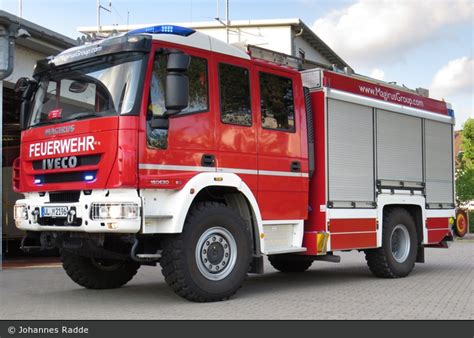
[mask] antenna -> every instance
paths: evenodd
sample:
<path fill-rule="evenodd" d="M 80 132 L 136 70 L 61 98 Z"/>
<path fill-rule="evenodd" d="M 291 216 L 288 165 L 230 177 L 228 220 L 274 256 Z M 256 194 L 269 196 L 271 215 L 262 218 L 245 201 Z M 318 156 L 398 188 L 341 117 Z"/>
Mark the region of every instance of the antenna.
<path fill-rule="evenodd" d="M 112 1 L 109 1 L 109 8 L 105 7 L 100 4 L 100 0 L 97 0 L 97 33 L 100 33 L 101 26 L 100 23 L 100 10 L 103 9 L 110 13 L 111 11 L 112 5 Z"/>
<path fill-rule="evenodd" d="M 19 17 L 22 18 L 22 0 L 19 0 Z"/>
<path fill-rule="evenodd" d="M 226 41 L 228 45 L 229 43 L 229 28 L 230 24 L 229 11 L 229 0 L 226 0 L 225 14 L 226 18 L 224 23 L 220 18 L 220 11 L 219 6 L 220 0 L 217 0 L 217 15 L 215 18 L 218 22 L 225 26 L 226 30 Z"/>

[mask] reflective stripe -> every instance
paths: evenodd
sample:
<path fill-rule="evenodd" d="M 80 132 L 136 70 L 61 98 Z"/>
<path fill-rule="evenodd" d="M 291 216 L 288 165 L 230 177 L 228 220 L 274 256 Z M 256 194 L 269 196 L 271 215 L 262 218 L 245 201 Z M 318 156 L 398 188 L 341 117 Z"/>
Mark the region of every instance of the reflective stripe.
<path fill-rule="evenodd" d="M 145 163 L 139 164 L 139 169 L 154 170 L 162 170 L 185 171 L 210 172 L 243 174 L 254 175 L 276 176 L 293 177 L 309 177 L 308 173 L 292 172 L 279 171 L 257 170 L 250 169 L 230 168 L 214 168 L 198 166 L 172 165 L 151 164 Z"/>
<path fill-rule="evenodd" d="M 263 170 L 259 170 L 258 173 L 259 175 L 276 176 L 298 177 L 309 177 L 308 173 L 293 172 L 273 171 Z"/>
<path fill-rule="evenodd" d="M 247 169 L 229 168 L 217 168 L 217 172 L 229 173 L 244 174 L 252 175 L 256 175 L 258 174 L 258 170 Z"/>
<path fill-rule="evenodd" d="M 139 165 L 139 169 L 158 170 L 163 170 L 184 171 L 189 171 L 210 172 L 215 172 L 216 170 L 215 168 L 198 166 L 173 165 L 152 164 L 142 163 L 140 164 Z"/>

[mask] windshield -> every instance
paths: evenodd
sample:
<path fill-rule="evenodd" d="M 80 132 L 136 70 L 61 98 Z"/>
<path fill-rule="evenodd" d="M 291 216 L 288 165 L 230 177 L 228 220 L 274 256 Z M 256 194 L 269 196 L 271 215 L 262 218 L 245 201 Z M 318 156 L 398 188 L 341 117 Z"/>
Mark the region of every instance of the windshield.
<path fill-rule="evenodd" d="M 29 127 L 40 125 L 59 123 L 80 119 L 132 113 L 139 98 L 137 93 L 141 92 L 140 88 L 144 59 L 143 53 L 134 53 L 126 54 L 109 55 L 92 61 L 86 64 L 66 67 L 47 73 L 40 78 L 39 85 L 32 108 L 29 121 Z"/>

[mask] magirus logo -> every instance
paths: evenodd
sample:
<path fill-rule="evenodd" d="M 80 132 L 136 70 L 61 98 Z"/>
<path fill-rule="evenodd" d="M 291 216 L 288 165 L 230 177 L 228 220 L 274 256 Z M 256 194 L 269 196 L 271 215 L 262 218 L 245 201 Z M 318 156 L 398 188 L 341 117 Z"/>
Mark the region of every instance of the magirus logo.
<path fill-rule="evenodd" d="M 64 126 L 53 128 L 49 128 L 45 130 L 45 136 L 58 135 L 56 134 L 70 133 L 74 132 L 75 128 L 75 126 L 74 125 L 70 125 L 68 126 Z"/>

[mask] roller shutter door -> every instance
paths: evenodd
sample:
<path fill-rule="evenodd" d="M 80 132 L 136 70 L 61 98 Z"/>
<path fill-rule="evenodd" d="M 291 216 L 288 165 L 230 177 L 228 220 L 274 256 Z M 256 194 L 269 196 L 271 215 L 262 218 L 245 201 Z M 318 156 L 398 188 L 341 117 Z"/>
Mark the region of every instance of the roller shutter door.
<path fill-rule="evenodd" d="M 364 106 L 331 99 L 328 99 L 328 157 L 329 201 L 333 202 L 337 201 L 374 202 L 374 159 L 373 136 L 373 112 L 372 108 Z"/>
<path fill-rule="evenodd" d="M 419 182 L 423 182 L 422 134 L 422 123 L 421 118 L 413 117 L 377 109 L 377 168 L 378 179 L 383 180 L 390 180 Z"/>
<path fill-rule="evenodd" d="M 435 121 L 425 120 L 425 127 L 426 179 L 426 195 L 427 203 L 431 204 L 435 203 L 442 204 L 444 203 L 453 204 L 453 170 L 452 163 L 453 159 L 452 148 L 452 125 Z"/>

